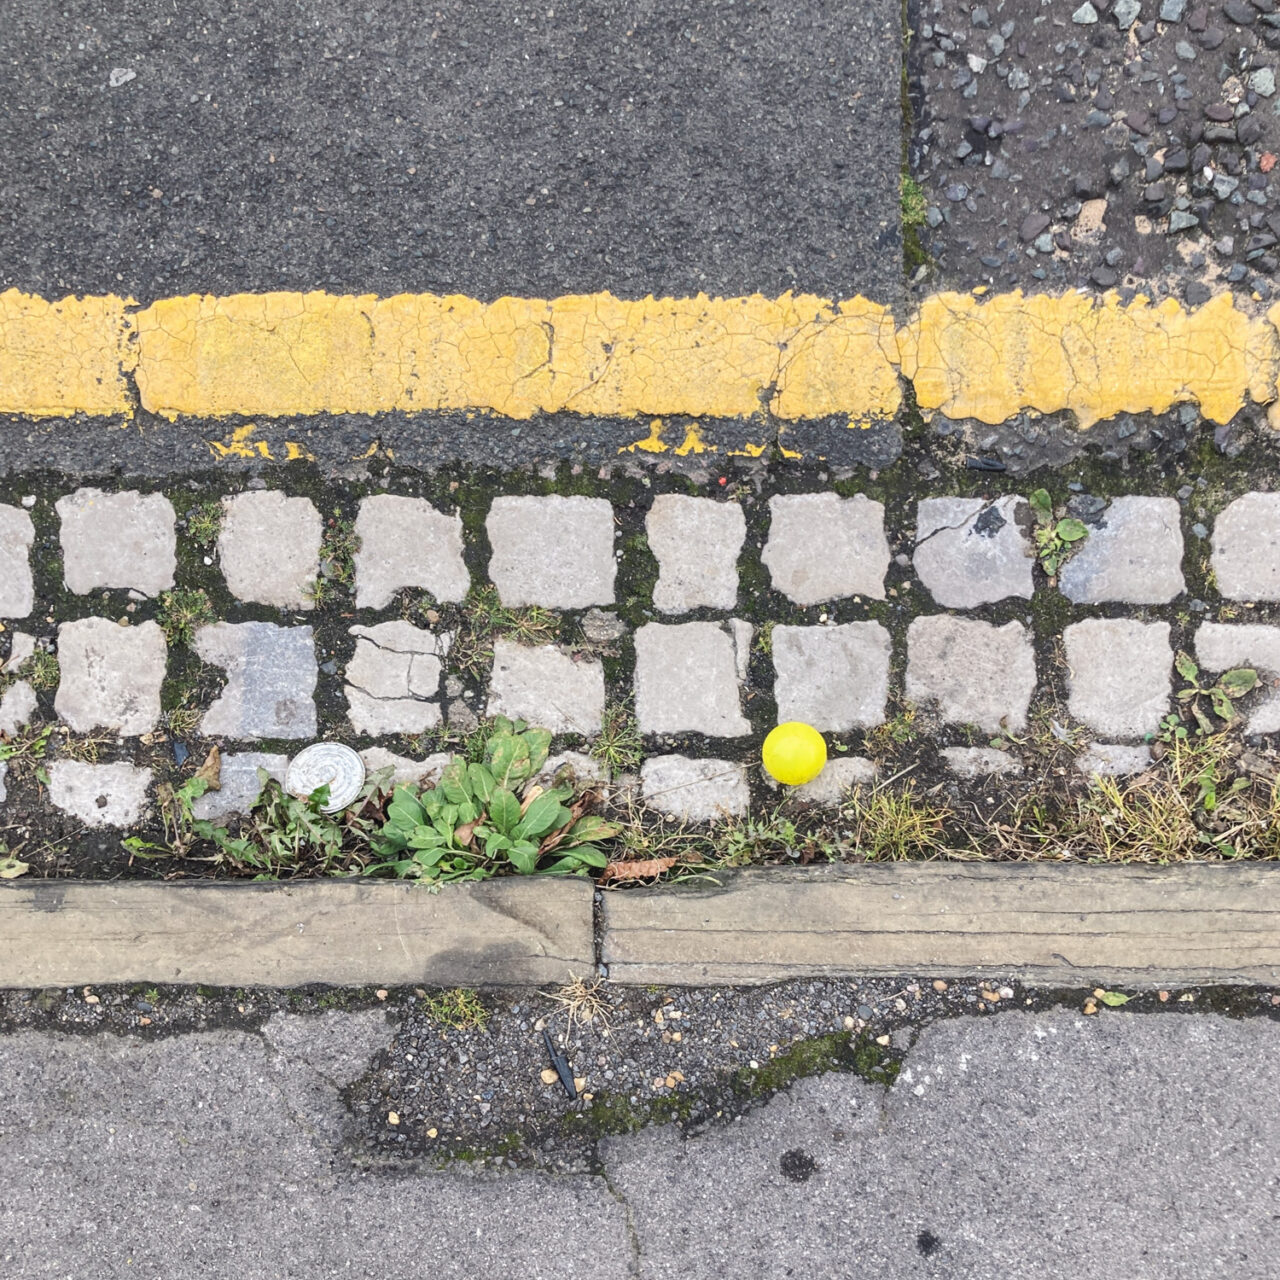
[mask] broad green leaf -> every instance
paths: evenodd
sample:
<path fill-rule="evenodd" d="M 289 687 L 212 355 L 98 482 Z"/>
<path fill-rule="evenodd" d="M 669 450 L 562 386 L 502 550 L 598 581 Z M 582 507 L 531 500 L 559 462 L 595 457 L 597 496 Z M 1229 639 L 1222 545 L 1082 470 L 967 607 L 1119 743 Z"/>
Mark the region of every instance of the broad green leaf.
<path fill-rule="evenodd" d="M 407 847 L 414 849 L 444 848 L 449 844 L 448 834 L 443 834 L 436 828 L 430 825 L 424 825 L 417 828 L 408 838 Z"/>
<path fill-rule="evenodd" d="M 435 867 L 444 856 L 447 850 L 442 846 L 431 848 L 418 848 L 415 853 L 414 860 L 417 865 L 424 867 Z"/>
<path fill-rule="evenodd" d="M 15 879 L 26 873 L 29 869 L 29 864 L 21 861 L 11 856 L 0 858 L 0 879 Z"/>
<path fill-rule="evenodd" d="M 387 811 L 389 821 L 396 826 L 408 830 L 426 822 L 427 818 L 426 812 L 415 796 L 406 787 L 397 787 Z"/>
<path fill-rule="evenodd" d="M 1254 689 L 1258 683 L 1258 675 L 1255 669 L 1243 668 L 1237 668 L 1225 672 L 1218 681 L 1218 686 L 1227 697 L 1233 699 L 1243 696 Z"/>
<path fill-rule="evenodd" d="M 1175 657 L 1175 666 L 1178 673 L 1183 679 L 1192 682 L 1197 681 L 1199 676 L 1199 667 L 1185 651 L 1179 650 Z"/>
<path fill-rule="evenodd" d="M 1236 717 L 1236 713 L 1229 696 L 1220 688 L 1216 686 L 1209 690 L 1210 700 L 1217 715 L 1227 722 L 1232 722 Z"/>
<path fill-rule="evenodd" d="M 1058 538 L 1067 543 L 1075 542 L 1086 537 L 1088 533 L 1087 527 L 1078 519 L 1070 517 L 1061 520 L 1057 523 L 1055 531 Z"/>
<path fill-rule="evenodd" d="M 1187 702 L 1199 696 L 1201 691 L 1197 688 L 1193 687 L 1179 690 L 1176 695 L 1177 700 L 1183 702 Z"/>
<path fill-rule="evenodd" d="M 473 795 L 481 804 L 487 806 L 490 800 L 495 784 L 494 776 L 489 768 L 481 764 L 470 764 L 467 769 L 468 784 Z"/>
<path fill-rule="evenodd" d="M 528 729 L 524 735 L 529 752 L 529 770 L 527 776 L 532 776 L 540 771 L 545 764 L 548 754 L 552 738 L 551 733 L 544 729 Z"/>
<path fill-rule="evenodd" d="M 511 846 L 507 851 L 508 860 L 518 873 L 527 875 L 533 874 L 536 869 L 538 854 L 537 846 L 531 845 L 526 842 L 521 842 Z"/>
<path fill-rule="evenodd" d="M 460 804 L 471 797 L 467 785 L 467 765 L 461 758 L 455 757 L 444 770 L 438 787 L 451 804 Z"/>
<path fill-rule="evenodd" d="M 1051 521 L 1053 512 L 1053 502 L 1046 489 L 1037 489 L 1030 494 L 1029 503 L 1037 518 L 1045 522 Z"/>
<path fill-rule="evenodd" d="M 570 816 L 561 804 L 554 792 L 547 792 L 536 797 L 530 804 L 515 830 L 516 836 L 541 838 L 556 827 L 568 821 Z M 557 821 L 560 814 L 564 814 L 563 818 Z"/>
<path fill-rule="evenodd" d="M 491 740 L 490 749 L 487 753 L 489 766 L 497 786 L 505 786 L 517 757 L 518 744 L 512 736 L 506 736 L 497 740 Z"/>
<path fill-rule="evenodd" d="M 495 829 L 507 835 L 511 835 L 521 820 L 520 805 L 514 794 L 503 787 L 496 787 L 489 804 L 489 822 Z"/>
<path fill-rule="evenodd" d="M 1104 1004 L 1110 1007 L 1120 1007 L 1128 1003 L 1133 997 L 1124 993 L 1113 991 L 1103 991 L 1097 998 Z"/>
<path fill-rule="evenodd" d="M 1055 576 L 1058 568 L 1059 562 L 1058 558 L 1054 556 L 1047 556 L 1042 558 L 1042 566 L 1047 576 L 1051 577 Z"/>
<path fill-rule="evenodd" d="M 621 832 L 621 826 L 594 815 L 586 815 L 572 825 L 559 847 L 566 849 L 583 844 L 598 842 L 613 838 Z"/>
<path fill-rule="evenodd" d="M 1199 701 L 1191 703 L 1191 709 L 1194 717 L 1200 730 L 1204 735 L 1209 736 L 1213 734 L 1214 730 L 1214 726 L 1202 709 Z"/>

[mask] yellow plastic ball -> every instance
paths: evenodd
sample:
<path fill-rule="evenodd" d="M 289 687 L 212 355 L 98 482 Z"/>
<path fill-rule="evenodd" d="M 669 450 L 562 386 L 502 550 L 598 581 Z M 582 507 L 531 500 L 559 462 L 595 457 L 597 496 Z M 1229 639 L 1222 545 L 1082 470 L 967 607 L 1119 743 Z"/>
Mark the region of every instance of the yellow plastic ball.
<path fill-rule="evenodd" d="M 825 741 L 819 732 L 809 725 L 801 722 L 787 722 L 778 725 L 768 734 L 764 742 L 762 753 L 764 767 L 771 776 L 784 785 L 797 786 L 810 782 L 820 774 L 827 760 Z"/>

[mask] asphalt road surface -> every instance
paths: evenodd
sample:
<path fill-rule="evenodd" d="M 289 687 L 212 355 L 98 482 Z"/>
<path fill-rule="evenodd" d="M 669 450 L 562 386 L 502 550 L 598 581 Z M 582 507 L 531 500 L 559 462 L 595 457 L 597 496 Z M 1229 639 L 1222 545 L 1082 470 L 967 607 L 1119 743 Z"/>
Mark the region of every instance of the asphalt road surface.
<path fill-rule="evenodd" d="M 946 1277 L 967 1280 L 1267 1280 L 1276 1274 L 1280 1184 L 1280 1057 L 1274 1020 L 1112 1013 L 1094 1018 L 1063 1010 L 938 1023 L 922 1032 L 892 1090 L 837 1074 L 800 1081 L 758 1111 L 687 1137 L 669 1126 L 601 1143 L 598 1177 L 354 1165 L 341 1087 L 361 1075 L 392 1033 L 381 1012 L 274 1017 L 258 1035 L 223 1030 L 158 1040 L 23 1032 L 0 1039 L 0 1156 L 6 1176 L 0 1211 L 0 1265 L 11 1280 L 50 1276 L 231 1278 L 416 1277 L 600 1277 Z"/>

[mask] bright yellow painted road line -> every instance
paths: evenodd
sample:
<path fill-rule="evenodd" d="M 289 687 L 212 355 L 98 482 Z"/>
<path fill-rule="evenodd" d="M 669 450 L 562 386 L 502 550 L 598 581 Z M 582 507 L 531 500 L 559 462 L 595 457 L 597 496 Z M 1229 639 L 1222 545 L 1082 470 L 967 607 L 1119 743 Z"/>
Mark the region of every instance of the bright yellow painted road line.
<path fill-rule="evenodd" d="M 1160 412 L 1190 401 L 1212 422 L 1227 422 L 1247 402 L 1274 405 L 1280 368 L 1280 305 L 1264 316 L 1246 312 L 1225 292 L 1199 308 L 1107 296 L 937 293 L 900 326 L 885 307 L 862 298 L 838 302 L 811 295 L 621 300 L 607 293 L 485 303 L 468 297 L 409 294 L 386 298 L 291 292 L 167 298 L 143 307 L 113 296 L 51 301 L 10 290 L 0 294 L 0 412 L 41 417 L 76 414 L 130 418 L 135 398 L 146 410 L 170 419 L 463 410 L 519 419 L 563 411 L 609 417 L 755 418 L 765 412 L 790 422 L 841 414 L 855 427 L 890 417 L 900 408 L 903 380 L 911 383 L 921 410 L 999 423 L 1021 411 L 1073 411 L 1082 429 L 1120 412 Z M 657 452 L 673 446 L 648 426 L 637 435 Z"/>

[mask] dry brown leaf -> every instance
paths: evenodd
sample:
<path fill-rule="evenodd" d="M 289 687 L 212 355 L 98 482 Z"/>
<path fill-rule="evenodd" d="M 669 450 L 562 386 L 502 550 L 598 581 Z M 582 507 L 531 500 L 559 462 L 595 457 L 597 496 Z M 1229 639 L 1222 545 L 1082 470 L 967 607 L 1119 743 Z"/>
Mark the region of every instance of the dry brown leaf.
<path fill-rule="evenodd" d="M 220 749 L 216 743 L 210 749 L 204 761 L 195 773 L 194 777 L 206 781 L 209 790 L 220 790 Z"/>
<path fill-rule="evenodd" d="M 457 842 L 464 847 L 471 846 L 474 842 L 473 834 L 479 820 L 459 825 L 455 830 L 454 835 Z"/>
<path fill-rule="evenodd" d="M 532 802 L 543 793 L 544 788 L 539 785 L 531 785 L 527 790 L 524 796 L 521 806 L 521 815 L 524 816 Z"/>
<path fill-rule="evenodd" d="M 654 859 L 611 862 L 607 865 L 601 877 L 601 880 L 655 877 L 672 868 L 678 862 L 676 857 L 663 857 Z"/>

